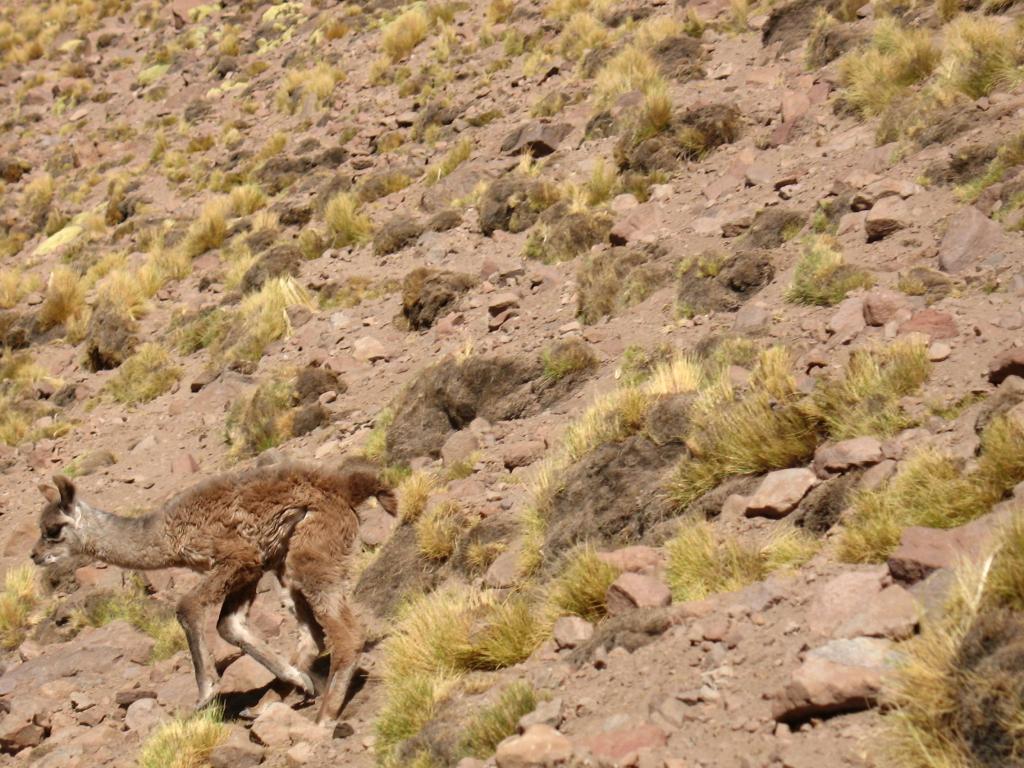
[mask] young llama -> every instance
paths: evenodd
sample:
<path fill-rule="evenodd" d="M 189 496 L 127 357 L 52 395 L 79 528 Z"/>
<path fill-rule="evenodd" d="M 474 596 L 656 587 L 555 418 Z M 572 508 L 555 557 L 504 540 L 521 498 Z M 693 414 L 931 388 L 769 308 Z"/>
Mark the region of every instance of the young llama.
<path fill-rule="evenodd" d="M 54 486 L 39 485 L 47 502 L 40 516 L 41 535 L 31 556 L 38 565 L 48 565 L 78 554 L 123 568 L 145 570 L 184 566 L 205 576 L 178 604 L 177 617 L 185 632 L 194 667 L 201 708 L 209 703 L 218 693 L 218 675 L 204 633 L 204 619 L 210 607 L 221 605 L 216 629 L 223 638 L 257 660 L 280 679 L 315 696 L 310 668 L 325 645 L 332 658 L 317 720 L 321 724 L 339 715 L 362 644 L 362 632 L 347 602 L 345 591 L 349 556 L 359 526 L 355 508 L 373 495 L 389 513 L 395 513 L 395 498 L 374 465 L 356 459 L 333 471 L 296 463 L 276 464 L 209 479 L 183 492 L 151 514 L 131 519 L 102 511 L 83 501 L 68 477 L 54 476 Z M 300 634 L 294 663 L 287 662 L 251 631 L 246 621 L 261 576 L 266 571 L 274 572 L 293 601 Z"/>

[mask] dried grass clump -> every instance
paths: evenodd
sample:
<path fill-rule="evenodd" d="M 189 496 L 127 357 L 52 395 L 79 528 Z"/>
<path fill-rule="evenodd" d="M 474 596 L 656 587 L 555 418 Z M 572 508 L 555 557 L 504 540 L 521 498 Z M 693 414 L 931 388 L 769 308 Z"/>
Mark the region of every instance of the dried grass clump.
<path fill-rule="evenodd" d="M 432 717 L 440 703 L 457 689 L 464 673 L 474 670 L 495 670 L 521 662 L 536 648 L 544 634 L 531 607 L 519 596 L 504 602 L 496 602 L 481 593 L 465 588 L 450 588 L 414 598 L 400 608 L 392 634 L 383 642 L 381 672 L 385 693 L 385 701 L 376 721 L 378 762 L 384 766 L 404 766 L 397 749 L 400 743 L 416 735 Z M 468 728 L 466 746 L 484 748 L 494 730 L 482 722 L 478 728 Z"/>
<path fill-rule="evenodd" d="M 283 112 L 294 114 L 304 103 L 319 109 L 326 108 L 330 103 L 337 85 L 345 80 L 345 72 L 324 62 L 320 62 L 309 69 L 287 71 L 277 93 L 275 101 L 278 109 Z"/>
<path fill-rule="evenodd" d="M 155 640 L 152 653 L 152 661 L 162 661 L 187 648 L 184 633 L 176 618 L 173 606 L 160 602 L 147 595 L 140 579 L 133 579 L 129 586 L 103 596 L 99 599 L 89 601 L 81 612 L 73 617 L 74 623 L 83 626 L 101 627 L 114 621 L 123 620 Z"/>
<path fill-rule="evenodd" d="M 910 86 L 921 82 L 930 76 L 939 64 L 941 51 L 928 30 L 904 28 L 894 18 L 882 18 L 876 24 L 872 39 L 866 47 L 845 57 L 840 64 L 840 77 L 845 87 L 843 98 L 852 107 L 865 116 L 879 115 Z"/>
<path fill-rule="evenodd" d="M 592 547 L 582 547 L 569 556 L 561 572 L 548 587 L 548 603 L 555 616 L 568 615 L 578 616 L 595 623 L 607 614 L 606 596 L 608 589 L 620 573 L 615 567 L 601 559 Z"/>
<path fill-rule="evenodd" d="M 456 501 L 447 501 L 436 504 L 425 511 L 416 519 L 415 526 L 416 539 L 420 553 L 429 560 L 438 561 L 445 561 L 452 555 L 468 523 L 465 513 Z"/>
<path fill-rule="evenodd" d="M 315 305 L 312 296 L 289 275 L 268 280 L 259 291 L 247 295 L 233 315 L 217 352 L 228 360 L 255 361 L 261 357 L 267 344 L 290 335 L 292 328 L 287 310 L 293 307 L 304 307 L 312 310 Z"/>
<path fill-rule="evenodd" d="M 420 470 L 413 472 L 407 477 L 403 479 L 396 490 L 398 501 L 398 517 L 403 522 L 414 522 L 419 518 L 425 509 L 430 495 L 437 486 L 437 477 L 432 473 Z"/>
<path fill-rule="evenodd" d="M 440 163 L 428 169 L 425 181 L 429 184 L 434 184 L 450 174 L 460 165 L 468 159 L 472 150 L 472 140 L 464 136 L 445 156 Z"/>
<path fill-rule="evenodd" d="M 1024 520 L 1018 514 L 1002 532 L 991 555 L 980 564 L 962 567 L 944 611 L 924 618 L 921 634 L 901 647 L 903 661 L 890 678 L 886 702 L 891 708 L 884 720 L 886 756 L 893 764 L 913 768 L 965 768 L 1014 765 L 1024 750 L 1020 713 L 1024 712 L 1024 678 L 1020 672 L 1021 638 L 1024 634 L 1024 584 L 1020 581 L 1024 568 Z"/>
<path fill-rule="evenodd" d="M 225 437 L 234 455 L 239 456 L 256 455 L 277 445 L 290 435 L 291 429 L 289 414 L 293 401 L 293 387 L 291 382 L 272 379 L 262 383 L 248 394 L 235 401 L 229 410 L 225 424 Z"/>
<path fill-rule="evenodd" d="M 182 369 L 174 363 L 166 349 L 157 343 L 145 343 L 122 364 L 103 390 L 115 401 L 127 405 L 133 405 L 148 402 L 170 390 L 180 377 Z"/>
<path fill-rule="evenodd" d="M 640 47 L 632 45 L 624 49 L 609 61 L 597 74 L 595 81 L 595 89 L 599 103 L 609 104 L 621 95 L 633 91 L 647 93 L 663 83 L 658 65 L 647 51 Z"/>
<path fill-rule="evenodd" d="M 37 319 L 39 328 L 44 331 L 59 326 L 84 325 L 87 309 L 85 303 L 85 290 L 80 276 L 69 267 L 58 266 L 51 272 L 47 284 L 44 300 L 38 312 Z"/>
<path fill-rule="evenodd" d="M 9 650 L 19 647 L 32 624 L 33 614 L 43 598 L 35 567 L 29 564 L 9 570 L 4 578 L 4 588 L 0 595 L 0 647 Z"/>
<path fill-rule="evenodd" d="M 875 282 L 868 271 L 846 264 L 834 240 L 830 236 L 820 235 L 809 240 L 805 246 L 800 260 L 797 264 L 792 283 L 786 294 L 787 301 L 800 304 L 827 306 L 836 305 L 853 289 L 870 287 Z"/>
<path fill-rule="evenodd" d="M 396 63 L 404 59 L 426 38 L 430 28 L 430 17 L 424 8 L 417 6 L 406 11 L 384 26 L 381 35 L 381 48 L 391 63 Z"/>
<path fill-rule="evenodd" d="M 982 436 L 982 452 L 975 470 L 968 474 L 951 458 L 928 448 L 921 450 L 901 465 L 898 473 L 881 489 L 860 494 L 854 502 L 853 511 L 840 540 L 839 557 L 847 562 L 882 562 L 898 545 L 903 528 L 909 526 L 949 528 L 967 523 L 985 513 L 1024 478 L 1024 425 L 1008 417 L 999 417 L 989 424 Z"/>
<path fill-rule="evenodd" d="M 219 196 L 210 199 L 203 206 L 198 217 L 190 227 L 182 245 L 184 253 L 193 258 L 222 245 L 227 235 L 227 218 L 233 214 L 233 204 L 230 196 Z"/>
<path fill-rule="evenodd" d="M 463 737 L 460 751 L 463 755 L 484 759 L 492 755 L 501 741 L 517 732 L 517 726 L 520 719 L 535 709 L 537 704 L 537 697 L 531 685 L 524 681 L 515 681 L 503 690 L 495 703 L 477 713 L 467 727 Z"/>
<path fill-rule="evenodd" d="M 813 409 L 816 416 L 826 427 L 830 436 L 839 440 L 862 435 L 889 436 L 913 424 L 898 404 L 903 396 L 914 394 L 927 379 L 931 369 L 926 344 L 916 338 L 898 341 L 886 347 L 875 347 L 856 350 L 851 356 L 840 378 L 820 381 L 812 397 Z"/>
<path fill-rule="evenodd" d="M 371 237 L 373 228 L 369 218 L 363 214 L 359 212 L 360 204 L 356 196 L 350 193 L 344 192 L 332 197 L 325 208 L 324 216 L 329 238 L 335 248 L 361 244 Z"/>
<path fill-rule="evenodd" d="M 755 582 L 764 580 L 772 572 L 782 569 L 798 567 L 812 558 L 819 548 L 819 543 L 808 534 L 794 528 L 786 528 L 760 543 L 749 542 L 736 536 L 717 536 L 711 524 L 702 521 L 683 523 L 676 535 L 667 545 L 668 562 L 667 579 L 675 601 L 682 602 L 702 599 L 713 593 L 734 591 Z"/>
<path fill-rule="evenodd" d="M 207 764 L 207 757 L 214 748 L 227 738 L 228 728 L 223 722 L 222 710 L 215 706 L 206 708 L 186 718 L 174 720 L 160 726 L 150 735 L 142 746 L 138 760 L 139 768 L 200 768 Z"/>

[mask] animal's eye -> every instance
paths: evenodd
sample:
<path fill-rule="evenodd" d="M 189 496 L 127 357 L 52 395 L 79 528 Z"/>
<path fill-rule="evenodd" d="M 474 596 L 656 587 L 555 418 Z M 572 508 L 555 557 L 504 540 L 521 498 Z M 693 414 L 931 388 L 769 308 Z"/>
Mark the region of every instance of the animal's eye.
<path fill-rule="evenodd" d="M 56 542 L 62 538 L 63 526 L 50 526 L 44 532 L 44 538 L 50 541 Z"/>

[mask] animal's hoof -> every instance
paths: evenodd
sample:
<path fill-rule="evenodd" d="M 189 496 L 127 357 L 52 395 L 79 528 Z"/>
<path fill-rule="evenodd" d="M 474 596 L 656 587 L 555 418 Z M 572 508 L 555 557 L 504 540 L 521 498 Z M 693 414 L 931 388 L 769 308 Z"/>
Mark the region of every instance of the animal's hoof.
<path fill-rule="evenodd" d="M 316 688 L 310 675 L 300 672 L 299 675 L 299 679 L 298 687 L 301 688 L 308 698 L 312 698 L 316 696 Z"/>
<path fill-rule="evenodd" d="M 219 691 L 215 688 L 200 698 L 196 706 L 196 711 L 201 712 L 213 704 L 218 699 Z"/>

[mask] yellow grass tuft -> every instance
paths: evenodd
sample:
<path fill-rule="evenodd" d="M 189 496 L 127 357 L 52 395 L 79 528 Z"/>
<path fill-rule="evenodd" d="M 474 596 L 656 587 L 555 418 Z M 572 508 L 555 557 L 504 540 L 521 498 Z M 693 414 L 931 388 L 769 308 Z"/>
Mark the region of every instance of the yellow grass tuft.
<path fill-rule="evenodd" d="M 345 80 L 345 72 L 321 61 L 309 70 L 287 70 L 277 93 L 276 104 L 280 111 L 294 114 L 301 105 L 307 103 L 314 107 L 322 109 L 329 105 L 337 85 Z"/>
<path fill-rule="evenodd" d="M 106 393 L 116 402 L 131 405 L 148 402 L 169 391 L 174 384 L 180 378 L 181 370 L 172 360 L 167 350 L 157 343 L 145 343 L 122 364 L 104 388 Z"/>
<path fill-rule="evenodd" d="M 268 280 L 259 291 L 248 295 L 243 299 L 234 317 L 232 331 L 227 335 L 231 345 L 225 352 L 230 359 L 255 361 L 261 357 L 266 346 L 272 342 L 290 335 L 292 328 L 287 309 L 294 307 L 315 308 L 313 297 L 292 277 L 288 275 Z"/>
<path fill-rule="evenodd" d="M 774 571 L 798 566 L 808 561 L 817 551 L 819 543 L 808 534 L 793 528 L 785 528 L 762 543 L 751 543 L 734 536 L 717 536 L 711 524 L 701 521 L 682 523 L 677 534 L 666 546 L 668 556 L 667 579 L 675 600 L 681 602 L 702 599 L 713 593 L 733 591 L 765 578 Z"/>
<path fill-rule="evenodd" d="M 468 159 L 472 150 L 472 142 L 468 137 L 464 137 L 447 153 L 440 163 L 428 169 L 426 176 L 427 184 L 434 184 L 450 174 L 460 165 Z"/>
<path fill-rule="evenodd" d="M 5 576 L 3 592 L 0 592 L 0 647 L 8 650 L 18 647 L 25 637 L 32 623 L 32 615 L 42 599 L 40 586 L 35 568 L 29 564 L 9 570 Z"/>
<path fill-rule="evenodd" d="M 193 258 L 222 245 L 227 235 L 227 219 L 234 211 L 231 196 L 218 196 L 207 201 L 202 208 L 197 219 L 190 227 L 187 233 L 182 247 L 189 257 Z"/>
<path fill-rule="evenodd" d="M 867 47 L 844 58 L 840 66 L 840 77 L 845 87 L 844 98 L 853 108 L 867 116 L 880 114 L 909 87 L 928 78 L 939 64 L 941 51 L 928 29 L 907 29 L 892 17 L 877 20 L 871 42 Z"/>
<path fill-rule="evenodd" d="M 595 79 L 595 88 L 599 101 L 604 104 L 609 104 L 620 95 L 633 91 L 640 91 L 645 93 L 662 82 L 659 68 L 651 56 L 642 48 L 631 45 L 612 58 L 598 73 Z"/>
<path fill-rule="evenodd" d="M 335 247 L 343 247 L 351 245 L 357 245 L 369 239 L 372 233 L 373 228 L 369 218 L 359 212 L 359 201 L 353 194 L 345 192 L 332 197 L 326 206 L 324 216 L 329 238 Z"/>
<path fill-rule="evenodd" d="M 557 39 L 555 44 L 559 53 L 571 61 L 581 61 L 589 51 L 603 47 L 608 42 L 610 35 L 605 25 L 588 12 L 578 12 L 572 16 L 564 26 Z"/>
<path fill-rule="evenodd" d="M 599 558 L 593 547 L 585 546 L 570 555 L 562 571 L 553 581 L 549 587 L 548 598 L 550 609 L 555 615 L 576 615 L 593 622 L 603 618 L 607 612 L 606 597 L 607 590 L 619 575 L 618 569 Z"/>
<path fill-rule="evenodd" d="M 418 519 L 425 509 L 430 495 L 437 485 L 437 478 L 433 473 L 421 470 L 412 473 L 401 482 L 396 490 L 398 501 L 398 516 L 402 522 L 413 522 Z"/>
<path fill-rule="evenodd" d="M 875 282 L 868 271 L 846 264 L 835 240 L 827 235 L 819 235 L 810 239 L 804 247 L 802 256 L 796 267 L 792 284 L 786 294 L 786 299 L 791 302 L 810 305 L 831 306 L 841 302 L 852 289 L 869 287 Z"/>
<path fill-rule="evenodd" d="M 954 460 L 930 448 L 922 449 L 902 463 L 896 476 L 880 489 L 859 494 L 854 501 L 853 512 L 845 526 L 839 544 L 839 557 L 848 562 L 882 562 L 897 547 L 903 528 L 911 525 L 944 528 L 957 527 L 985 513 L 1020 481 L 1024 480 L 1024 424 L 1003 416 L 991 421 L 982 436 L 982 451 L 976 470 L 966 475 Z"/>
<path fill-rule="evenodd" d="M 228 730 L 222 719 L 222 711 L 216 707 L 209 707 L 184 719 L 177 719 L 158 727 L 142 746 L 138 760 L 139 768 L 201 768 L 206 765 L 209 753 L 227 737 Z"/>
<path fill-rule="evenodd" d="M 406 11 L 384 26 L 381 35 L 381 47 L 384 53 L 392 63 L 396 63 L 406 58 L 427 36 L 430 26 L 430 19 L 426 11 L 421 7 L 417 6 Z"/>
<path fill-rule="evenodd" d="M 44 300 L 38 312 L 38 320 L 40 327 L 44 330 L 63 325 L 67 326 L 69 322 L 80 318 L 85 312 L 85 293 L 80 276 L 68 267 L 58 266 L 51 273 L 48 280 Z"/>
<path fill-rule="evenodd" d="M 38 275 L 31 273 L 26 274 L 19 268 L 0 270 L 0 309 L 9 309 L 15 306 L 29 293 L 40 290 L 42 286 L 42 280 Z"/>
<path fill-rule="evenodd" d="M 462 534 L 467 526 L 467 518 L 460 505 L 454 501 L 446 501 L 432 506 L 418 517 L 415 522 L 416 539 L 420 553 L 429 560 L 438 561 L 445 561 L 452 555 Z"/>

